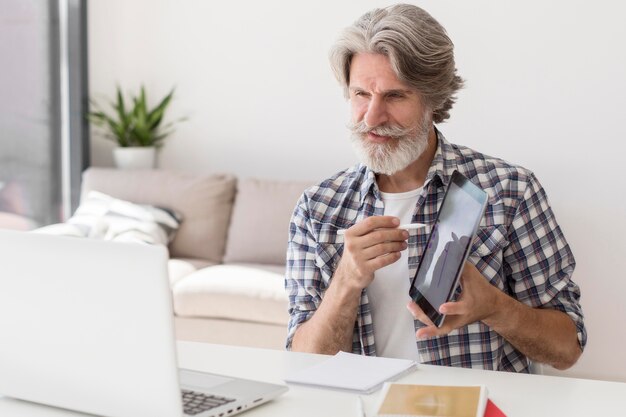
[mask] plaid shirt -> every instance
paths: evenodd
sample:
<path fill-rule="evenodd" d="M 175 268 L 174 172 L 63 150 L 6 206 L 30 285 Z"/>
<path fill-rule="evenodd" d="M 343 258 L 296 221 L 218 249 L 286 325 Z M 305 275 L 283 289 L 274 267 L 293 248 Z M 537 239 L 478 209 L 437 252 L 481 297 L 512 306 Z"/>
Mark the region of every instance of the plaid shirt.
<path fill-rule="evenodd" d="M 551 209 L 545 192 L 532 172 L 446 141 L 438 131 L 438 147 L 413 215 L 413 222 L 425 223 L 427 227 L 410 232 L 408 244 L 409 281 L 414 276 L 453 170 L 458 170 L 488 193 L 488 205 L 472 245 L 469 259 L 494 286 L 528 306 L 560 310 L 569 315 L 576 325 L 579 344 L 583 349 L 587 338 L 579 299 L 580 289 L 571 279 L 575 264 L 575 260 Z M 337 235 L 337 230 L 347 228 L 369 216 L 383 215 L 384 206 L 373 172 L 363 165 L 358 165 L 341 172 L 304 192 L 295 208 L 290 225 L 285 287 L 288 293 L 290 318 L 286 345 L 289 350 L 296 328 L 313 316 L 319 306 L 342 254 L 343 242 Z M 529 360 L 500 335 L 481 322 L 475 322 L 442 336 L 416 341 L 420 363 L 523 372 L 529 372 Z M 353 353 L 376 355 L 372 318 L 366 289 L 362 292 L 353 335 Z M 414 328 L 418 329 L 424 325 L 416 320 Z"/>

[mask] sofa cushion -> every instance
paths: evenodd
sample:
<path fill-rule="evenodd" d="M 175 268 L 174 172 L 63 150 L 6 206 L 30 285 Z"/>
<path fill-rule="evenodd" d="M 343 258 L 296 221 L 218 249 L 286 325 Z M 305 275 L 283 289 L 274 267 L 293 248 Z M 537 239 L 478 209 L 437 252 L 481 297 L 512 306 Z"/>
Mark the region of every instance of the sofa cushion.
<path fill-rule="evenodd" d="M 168 272 L 170 284 L 170 287 L 172 287 L 178 282 L 185 277 L 189 275 L 197 270 L 214 264 L 206 261 L 195 259 L 186 259 L 179 258 L 175 259 L 168 259 Z"/>
<path fill-rule="evenodd" d="M 284 278 L 286 270 L 286 266 L 284 262 L 280 265 L 261 264 L 257 263 L 239 262 L 241 263 L 232 263 L 227 265 L 232 265 L 239 266 L 256 269 L 280 275 Z"/>
<path fill-rule="evenodd" d="M 173 286 L 174 310 L 177 316 L 184 317 L 196 317 L 217 318 L 286 325 L 288 320 L 287 305 L 288 301 L 284 286 L 284 275 L 248 266 L 234 265 L 217 265 L 199 270 L 185 277 Z"/>
<path fill-rule="evenodd" d="M 83 182 L 81 196 L 86 196 L 89 191 L 96 190 L 118 198 L 141 204 L 148 204 L 171 209 L 182 215 L 182 222 L 176 235 L 169 247 L 171 257 L 198 258 L 219 263 L 223 258 L 227 229 L 230 218 L 234 196 L 236 180 L 232 175 L 201 175 L 162 170 L 121 170 L 106 168 L 89 168 L 83 175 Z"/>
<path fill-rule="evenodd" d="M 292 182 L 252 179 L 239 180 L 237 187 L 237 194 L 227 240 L 224 262 L 228 263 L 247 262 L 267 264 L 284 264 L 286 259 L 289 225 L 290 219 L 298 199 L 306 188 L 311 186 L 313 182 Z"/>

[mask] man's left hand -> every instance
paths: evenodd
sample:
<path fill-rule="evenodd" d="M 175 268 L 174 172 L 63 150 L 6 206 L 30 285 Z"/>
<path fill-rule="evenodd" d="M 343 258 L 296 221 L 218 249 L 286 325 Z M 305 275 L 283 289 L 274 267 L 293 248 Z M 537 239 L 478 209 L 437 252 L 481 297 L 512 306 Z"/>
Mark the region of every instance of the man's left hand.
<path fill-rule="evenodd" d="M 412 301 L 406 306 L 415 318 L 427 325 L 416 332 L 416 338 L 421 339 L 448 334 L 453 330 L 474 322 L 484 320 L 497 313 L 501 296 L 505 294 L 489 283 L 472 263 L 466 262 L 460 279 L 462 291 L 458 301 L 446 302 L 440 306 L 439 312 L 446 315 L 444 322 L 440 328 L 436 327 L 418 305 Z"/>

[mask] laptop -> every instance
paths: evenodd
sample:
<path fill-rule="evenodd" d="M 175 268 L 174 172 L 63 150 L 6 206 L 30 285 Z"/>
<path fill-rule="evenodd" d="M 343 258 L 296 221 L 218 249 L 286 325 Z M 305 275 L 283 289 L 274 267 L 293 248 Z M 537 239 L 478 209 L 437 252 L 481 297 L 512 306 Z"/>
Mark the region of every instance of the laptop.
<path fill-rule="evenodd" d="M 170 417 L 175 416 L 218 417 L 231 416 L 264 403 L 287 391 L 285 386 L 177 368 L 171 294 L 167 272 L 168 251 L 163 246 L 104 241 L 33 233 L 0 230 L 0 395 L 108 417 Z"/>

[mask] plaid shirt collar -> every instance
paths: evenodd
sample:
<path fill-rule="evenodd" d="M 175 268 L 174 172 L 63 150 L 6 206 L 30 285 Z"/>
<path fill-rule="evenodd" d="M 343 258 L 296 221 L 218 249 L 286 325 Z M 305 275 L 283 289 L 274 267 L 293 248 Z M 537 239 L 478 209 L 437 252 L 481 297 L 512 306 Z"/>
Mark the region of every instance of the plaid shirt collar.
<path fill-rule="evenodd" d="M 431 181 L 435 181 L 440 182 L 446 188 L 453 173 L 457 168 L 456 156 L 451 145 L 440 131 L 435 128 L 437 139 L 437 149 L 428 171 L 426 179 L 423 186 L 426 190 Z M 363 204 L 367 195 L 371 192 L 377 200 L 381 200 L 380 192 L 376 180 L 376 174 L 368 167 L 362 164 L 359 167 L 359 171 L 364 171 L 364 180 L 361 185 L 360 190 L 360 203 Z"/>

